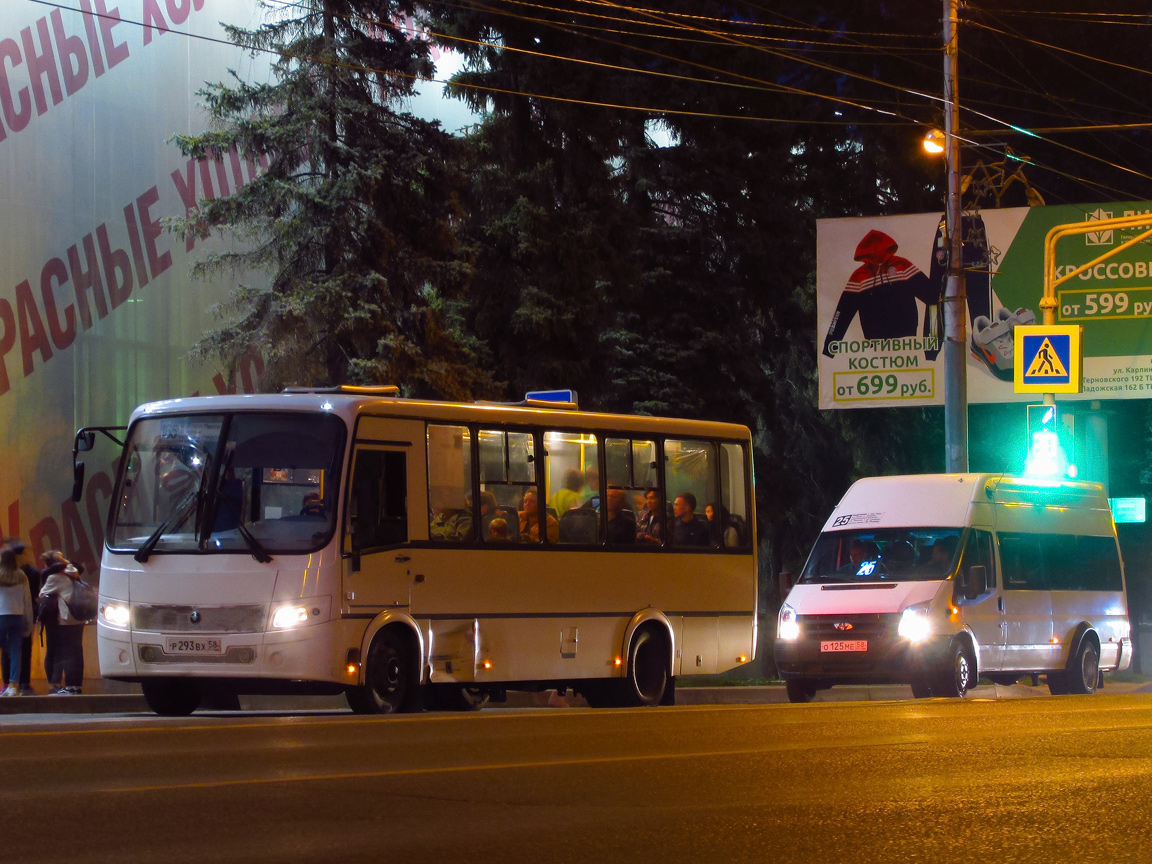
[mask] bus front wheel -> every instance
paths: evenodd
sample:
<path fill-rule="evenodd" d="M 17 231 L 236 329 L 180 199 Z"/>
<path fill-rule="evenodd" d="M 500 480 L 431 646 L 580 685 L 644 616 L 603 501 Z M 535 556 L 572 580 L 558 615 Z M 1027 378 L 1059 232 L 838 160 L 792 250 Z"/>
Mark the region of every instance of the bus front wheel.
<path fill-rule="evenodd" d="M 409 645 L 400 633 L 393 628 L 386 628 L 376 635 L 367 654 L 364 672 L 364 684 L 347 692 L 348 703 L 355 713 L 372 713 L 385 714 L 416 711 L 420 708 L 420 692 L 416 675 L 416 668 Z"/>
<path fill-rule="evenodd" d="M 142 685 L 143 694 L 150 709 L 160 716 L 187 716 L 193 713 L 200 704 L 202 696 L 199 686 L 192 680 L 170 679 L 144 681 Z"/>

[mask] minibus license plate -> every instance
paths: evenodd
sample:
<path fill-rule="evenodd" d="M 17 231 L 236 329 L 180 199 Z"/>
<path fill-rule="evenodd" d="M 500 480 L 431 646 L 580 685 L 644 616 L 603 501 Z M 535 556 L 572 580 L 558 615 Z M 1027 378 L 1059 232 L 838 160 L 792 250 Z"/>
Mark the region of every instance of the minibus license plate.
<path fill-rule="evenodd" d="M 167 654 L 188 655 L 218 655 L 223 653 L 222 641 L 217 639 L 166 637 L 164 651 Z"/>
<path fill-rule="evenodd" d="M 847 641 L 822 641 L 820 645 L 821 652 L 866 652 L 868 644 L 866 640 L 849 640 Z"/>

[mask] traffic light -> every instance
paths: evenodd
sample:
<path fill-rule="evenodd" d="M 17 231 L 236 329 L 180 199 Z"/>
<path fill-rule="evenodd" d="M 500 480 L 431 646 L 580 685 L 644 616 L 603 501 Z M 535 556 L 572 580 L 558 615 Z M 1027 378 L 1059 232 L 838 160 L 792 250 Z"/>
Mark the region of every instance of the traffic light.
<path fill-rule="evenodd" d="M 1025 465 L 1025 474 L 1036 477 L 1049 477 L 1076 476 L 1076 467 L 1069 459 L 1073 438 L 1072 431 L 1073 415 L 1059 416 L 1056 405 L 1027 405 L 1028 452 Z"/>

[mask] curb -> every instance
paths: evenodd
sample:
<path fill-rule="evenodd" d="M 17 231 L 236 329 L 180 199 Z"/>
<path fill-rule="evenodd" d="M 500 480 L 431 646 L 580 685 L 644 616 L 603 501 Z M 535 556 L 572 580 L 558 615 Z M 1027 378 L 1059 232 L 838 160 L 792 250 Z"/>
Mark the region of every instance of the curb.
<path fill-rule="evenodd" d="M 11 697 L 0 700 L 0 715 L 35 714 L 116 714 L 151 713 L 142 694 L 128 694 Z M 789 703 L 783 685 L 761 686 L 691 687 L 676 688 L 676 705 L 755 705 Z M 241 698 L 241 709 L 247 711 L 335 711 L 348 710 L 343 696 L 291 697 L 252 696 Z M 818 692 L 813 702 L 912 701 L 911 688 L 905 685 L 846 685 Z M 570 694 L 560 698 L 555 691 L 528 692 L 510 691 L 507 702 L 490 704 L 487 709 L 587 707 L 584 699 Z M 971 691 L 972 699 L 1016 699 L 1049 696 L 1047 686 L 1010 685 L 983 685 Z M 1152 682 L 1109 682 L 1102 694 L 1152 694 Z"/>

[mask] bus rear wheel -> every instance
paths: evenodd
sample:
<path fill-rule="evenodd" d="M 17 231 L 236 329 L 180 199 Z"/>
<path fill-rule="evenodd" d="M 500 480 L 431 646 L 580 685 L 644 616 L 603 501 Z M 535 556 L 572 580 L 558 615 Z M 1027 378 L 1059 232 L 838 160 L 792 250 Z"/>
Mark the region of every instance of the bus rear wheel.
<path fill-rule="evenodd" d="M 193 713 L 200 704 L 202 695 L 198 685 L 194 680 L 171 679 L 148 680 L 142 683 L 143 694 L 150 709 L 160 716 L 187 716 Z"/>
<path fill-rule="evenodd" d="M 348 691 L 346 695 L 349 705 L 355 713 L 366 713 L 386 714 L 417 711 L 421 708 L 420 693 L 415 665 L 410 647 L 400 633 L 395 628 L 386 628 L 376 635 L 367 654 L 364 672 L 364 684 Z"/>

